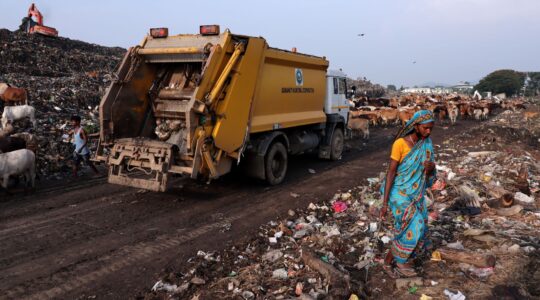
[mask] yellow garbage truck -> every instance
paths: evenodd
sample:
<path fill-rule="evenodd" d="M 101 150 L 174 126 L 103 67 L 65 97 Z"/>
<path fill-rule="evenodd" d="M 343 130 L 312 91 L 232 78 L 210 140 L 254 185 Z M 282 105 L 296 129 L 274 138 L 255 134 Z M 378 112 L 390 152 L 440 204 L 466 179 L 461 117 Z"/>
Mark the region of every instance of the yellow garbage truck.
<path fill-rule="evenodd" d="M 107 163 L 109 170 L 108 179 L 110 183 L 136 187 L 156 191 L 164 191 L 169 187 L 171 174 L 180 174 L 198 179 L 211 180 L 228 173 L 237 164 L 247 175 L 262 179 L 273 185 L 278 184 L 285 179 L 289 156 L 314 151 L 322 159 L 339 160 L 342 154 L 348 113 L 348 102 L 346 98 L 346 76 L 340 71 L 328 71 L 329 62 L 324 58 L 270 47 L 264 38 L 233 34 L 228 29 L 221 33 L 218 25 L 200 26 L 199 34 L 168 35 L 168 28 L 153 28 L 140 44 L 129 49 L 100 103 L 100 138 L 93 160 Z"/>

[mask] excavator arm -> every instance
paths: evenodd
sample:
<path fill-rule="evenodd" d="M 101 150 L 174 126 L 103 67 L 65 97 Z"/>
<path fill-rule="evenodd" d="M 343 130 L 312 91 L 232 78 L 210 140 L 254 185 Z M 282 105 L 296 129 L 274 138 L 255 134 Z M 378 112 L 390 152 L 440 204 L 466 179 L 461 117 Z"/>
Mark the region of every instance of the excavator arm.
<path fill-rule="evenodd" d="M 30 18 L 33 17 L 35 18 L 38 25 L 43 25 L 43 16 L 37 8 L 34 3 L 32 3 L 28 10 L 28 15 L 26 15 Z"/>

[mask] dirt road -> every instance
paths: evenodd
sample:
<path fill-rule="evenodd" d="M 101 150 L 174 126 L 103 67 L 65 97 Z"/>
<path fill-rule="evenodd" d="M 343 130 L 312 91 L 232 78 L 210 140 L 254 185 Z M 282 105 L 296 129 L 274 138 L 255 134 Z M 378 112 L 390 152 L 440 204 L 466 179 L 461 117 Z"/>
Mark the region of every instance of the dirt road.
<path fill-rule="evenodd" d="M 339 189 L 346 190 L 357 185 L 360 180 L 378 175 L 383 170 L 381 164 L 387 159 L 391 137 L 396 129 L 377 129 L 372 131 L 372 139 L 363 147 L 363 141 L 352 140 L 342 160 L 336 163 L 321 161 L 308 155 L 291 159 L 288 177 L 285 184 L 274 187 L 268 187 L 256 181 L 247 179 L 239 174 L 232 174 L 208 185 L 186 180 L 178 180 L 178 187 L 166 193 L 155 193 L 107 184 L 104 177 L 76 183 L 43 187 L 31 196 L 21 197 L 0 195 L 0 299 L 28 299 L 52 298 L 67 299 L 94 297 L 101 299 L 133 298 L 152 286 L 160 274 L 172 268 L 177 269 L 199 250 L 219 250 L 231 244 L 240 242 L 261 225 L 297 207 L 304 207 L 311 202 L 329 198 Z M 457 126 L 446 129 L 437 128 L 433 137 L 436 144 L 447 137 L 458 133 L 477 123 L 461 122 Z M 291 192 L 299 194 L 297 198 L 290 196 Z M 316 170 L 314 175 L 307 168 Z"/>

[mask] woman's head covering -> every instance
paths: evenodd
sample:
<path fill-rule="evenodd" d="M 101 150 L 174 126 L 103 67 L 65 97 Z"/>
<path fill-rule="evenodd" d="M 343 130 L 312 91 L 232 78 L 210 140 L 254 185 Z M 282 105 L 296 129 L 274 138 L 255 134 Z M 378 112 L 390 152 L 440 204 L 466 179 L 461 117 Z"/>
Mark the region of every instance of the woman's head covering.
<path fill-rule="evenodd" d="M 429 110 L 421 110 L 416 112 L 413 116 L 400 130 L 396 138 L 397 139 L 401 138 L 409 134 L 414 130 L 414 126 L 420 124 L 426 124 L 432 122 L 434 122 L 434 118 L 433 113 Z"/>

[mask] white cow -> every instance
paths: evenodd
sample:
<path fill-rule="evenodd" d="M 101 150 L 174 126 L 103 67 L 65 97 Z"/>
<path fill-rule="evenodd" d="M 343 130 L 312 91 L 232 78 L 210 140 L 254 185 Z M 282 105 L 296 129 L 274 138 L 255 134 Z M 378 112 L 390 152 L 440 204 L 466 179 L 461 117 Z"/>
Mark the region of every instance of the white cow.
<path fill-rule="evenodd" d="M 9 121 L 14 122 L 14 121 L 23 119 L 28 117 L 32 123 L 34 128 L 37 126 L 35 115 L 35 108 L 29 105 L 22 105 L 18 106 L 8 106 L 4 107 L 4 113 L 3 111 L 1 122 L 4 129 Z"/>
<path fill-rule="evenodd" d="M 21 149 L 14 151 L 0 154 L 0 175 L 3 180 L 2 185 L 3 189 L 7 189 L 10 176 L 19 175 L 24 175 L 26 184 L 26 188 L 29 184 L 33 189 L 35 185 L 35 177 L 36 173 L 35 168 L 35 154 L 31 151 L 27 149 Z"/>

